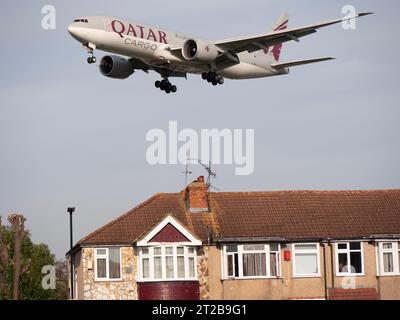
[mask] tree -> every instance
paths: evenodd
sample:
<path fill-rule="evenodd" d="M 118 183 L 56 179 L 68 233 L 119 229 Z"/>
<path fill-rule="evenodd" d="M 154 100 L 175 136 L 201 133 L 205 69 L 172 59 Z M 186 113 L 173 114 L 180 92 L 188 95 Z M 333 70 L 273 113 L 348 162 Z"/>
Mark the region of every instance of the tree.
<path fill-rule="evenodd" d="M 20 255 L 20 272 L 18 290 L 18 297 L 22 300 L 43 300 L 64 299 L 68 299 L 68 277 L 64 267 L 65 261 L 57 261 L 46 244 L 33 244 L 31 240 L 29 232 L 25 230 L 19 245 L 16 245 L 17 237 L 16 239 L 14 228 L 7 226 L 2 226 L 0 229 L 0 285 L 0 299 L 10 299 L 14 297 L 14 290 L 13 286 L 16 278 L 15 271 L 15 255 L 19 249 Z M 42 280 L 45 275 L 41 273 L 44 266 L 55 266 L 56 270 L 56 290 L 47 290 L 42 287 Z M 1 254 L 4 250 L 5 255 Z"/>
<path fill-rule="evenodd" d="M 7 272 L 7 268 L 10 262 L 9 257 L 9 253 L 8 246 L 4 243 L 3 238 L 3 229 L 1 217 L 0 215 L 0 300 L 2 299 L 6 299 L 8 290 L 7 285 L 7 277 L 6 279 Z"/>
<path fill-rule="evenodd" d="M 22 268 L 21 261 L 21 251 L 22 241 L 26 233 L 24 225 L 25 219 L 23 215 L 16 214 L 12 214 L 8 216 L 8 220 L 14 233 L 14 237 L 15 241 L 14 246 L 14 256 L 13 263 L 14 267 L 13 288 L 13 299 L 18 301 L 20 294 L 20 281 Z"/>

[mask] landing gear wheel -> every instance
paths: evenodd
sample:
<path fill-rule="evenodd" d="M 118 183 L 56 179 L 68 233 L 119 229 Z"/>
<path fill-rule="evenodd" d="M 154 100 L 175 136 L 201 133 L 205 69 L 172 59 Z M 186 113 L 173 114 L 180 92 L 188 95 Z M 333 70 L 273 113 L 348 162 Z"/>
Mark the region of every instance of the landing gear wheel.
<path fill-rule="evenodd" d="M 219 84 L 221 85 L 224 84 L 224 79 L 223 77 L 218 75 L 215 71 L 211 71 L 207 73 L 202 73 L 202 78 L 208 82 L 213 84 L 215 86 Z"/>
<path fill-rule="evenodd" d="M 88 56 L 87 61 L 90 65 L 91 64 L 95 63 L 97 61 L 95 57 L 93 56 L 89 57 Z"/>
<path fill-rule="evenodd" d="M 155 82 L 155 87 L 160 89 L 160 90 L 165 92 L 167 94 L 173 93 L 177 92 L 177 88 L 176 86 L 171 84 L 168 79 L 163 79 L 163 80 Z"/>
<path fill-rule="evenodd" d="M 167 82 L 164 80 L 163 79 L 160 83 L 160 87 L 159 87 L 162 91 L 166 90 L 167 86 Z"/>

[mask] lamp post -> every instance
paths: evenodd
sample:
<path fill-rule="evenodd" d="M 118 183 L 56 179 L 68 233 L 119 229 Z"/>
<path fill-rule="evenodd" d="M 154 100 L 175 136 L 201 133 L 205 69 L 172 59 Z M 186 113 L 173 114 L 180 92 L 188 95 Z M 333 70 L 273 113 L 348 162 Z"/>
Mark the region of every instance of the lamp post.
<path fill-rule="evenodd" d="M 73 261 L 72 251 L 73 247 L 73 223 L 72 214 L 74 213 L 75 209 L 74 207 L 69 207 L 67 210 L 70 216 L 70 298 L 73 299 L 74 295 L 74 280 Z"/>

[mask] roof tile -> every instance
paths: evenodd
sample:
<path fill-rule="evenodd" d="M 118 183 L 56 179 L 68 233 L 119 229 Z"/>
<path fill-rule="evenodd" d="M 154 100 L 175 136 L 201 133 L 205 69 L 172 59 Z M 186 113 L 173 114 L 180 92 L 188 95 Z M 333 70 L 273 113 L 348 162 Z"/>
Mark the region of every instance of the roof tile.
<path fill-rule="evenodd" d="M 146 234 L 167 216 L 171 215 L 181 222 L 195 236 L 206 242 L 211 233 L 214 238 L 278 237 L 290 240 L 333 238 L 351 238 L 368 236 L 372 234 L 400 234 L 400 190 L 372 190 L 370 191 L 284 191 L 262 192 L 219 192 L 209 194 L 211 213 L 191 213 L 186 210 L 184 192 L 178 193 L 159 193 L 81 240 L 79 244 L 83 245 L 100 244 L 121 244 L 134 243 Z"/>

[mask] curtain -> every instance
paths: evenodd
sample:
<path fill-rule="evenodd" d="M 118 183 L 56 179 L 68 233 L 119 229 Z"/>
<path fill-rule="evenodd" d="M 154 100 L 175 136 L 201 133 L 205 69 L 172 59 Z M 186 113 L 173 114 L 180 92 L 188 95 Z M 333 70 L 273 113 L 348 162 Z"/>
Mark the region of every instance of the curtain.
<path fill-rule="evenodd" d="M 296 275 L 313 275 L 318 273 L 318 268 L 317 253 L 295 253 L 296 273 Z"/>
<path fill-rule="evenodd" d="M 166 278 L 174 278 L 174 273 L 173 256 L 167 256 L 166 259 Z"/>
<path fill-rule="evenodd" d="M 106 278 L 106 259 L 104 258 L 97 258 L 97 278 Z"/>
<path fill-rule="evenodd" d="M 270 253 L 270 276 L 275 277 L 278 275 L 277 270 L 277 253 L 273 252 L 274 253 Z"/>
<path fill-rule="evenodd" d="M 162 262 L 161 257 L 154 257 L 154 276 L 157 280 L 158 279 L 162 278 Z"/>
<path fill-rule="evenodd" d="M 150 277 L 149 270 L 150 272 L 149 268 L 150 268 L 149 262 L 149 258 L 143 258 L 142 261 L 142 266 L 143 278 L 148 278 Z"/>
<path fill-rule="evenodd" d="M 391 253 L 383 253 L 384 273 L 385 272 L 392 272 L 394 271 L 393 262 L 393 254 Z"/>
<path fill-rule="evenodd" d="M 195 275 L 195 261 L 194 257 L 189 257 L 189 277 L 194 277 Z"/>
<path fill-rule="evenodd" d="M 264 253 L 247 253 L 243 254 L 243 276 L 266 276 L 266 254 Z"/>
<path fill-rule="evenodd" d="M 178 256 L 177 259 L 178 278 L 185 278 L 185 260 L 184 256 Z"/>
<path fill-rule="evenodd" d="M 118 248 L 110 248 L 109 251 L 109 278 L 112 279 L 118 279 L 121 277 L 120 270 L 120 249 Z"/>

